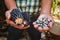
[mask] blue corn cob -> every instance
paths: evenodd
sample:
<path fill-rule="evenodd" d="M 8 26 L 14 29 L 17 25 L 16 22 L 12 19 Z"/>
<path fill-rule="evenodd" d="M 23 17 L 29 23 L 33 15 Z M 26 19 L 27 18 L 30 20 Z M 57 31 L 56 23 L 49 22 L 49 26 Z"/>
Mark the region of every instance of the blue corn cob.
<path fill-rule="evenodd" d="M 28 22 L 29 22 L 29 15 L 26 13 L 21 12 L 19 9 L 13 9 L 11 12 L 11 19 L 15 24 L 16 22 L 14 21 L 18 18 L 21 18 L 23 22 L 19 24 L 23 24 L 25 22 L 23 21 Z M 27 19 L 27 17 L 28 17 L 28 18 Z"/>

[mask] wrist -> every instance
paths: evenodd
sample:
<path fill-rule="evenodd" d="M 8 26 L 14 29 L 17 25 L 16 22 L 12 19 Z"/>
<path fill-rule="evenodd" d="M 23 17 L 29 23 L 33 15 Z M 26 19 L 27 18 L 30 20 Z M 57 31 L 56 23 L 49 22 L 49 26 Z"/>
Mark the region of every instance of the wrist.
<path fill-rule="evenodd" d="M 17 7 L 13 7 L 8 10 L 17 9 Z"/>
<path fill-rule="evenodd" d="M 45 13 L 40 13 L 40 15 L 51 15 L 51 14 L 47 12 Z"/>
<path fill-rule="evenodd" d="M 51 11 L 43 10 L 41 8 L 40 14 L 46 14 L 50 15 L 51 13 Z"/>

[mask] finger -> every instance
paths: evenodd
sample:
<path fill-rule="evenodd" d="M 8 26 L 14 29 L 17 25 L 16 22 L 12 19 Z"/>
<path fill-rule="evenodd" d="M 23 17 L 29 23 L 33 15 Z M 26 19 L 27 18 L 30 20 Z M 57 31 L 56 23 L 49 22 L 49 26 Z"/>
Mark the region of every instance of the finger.
<path fill-rule="evenodd" d="M 13 9 L 6 11 L 5 14 L 6 18 L 9 19 L 10 19 L 10 15 L 11 17 L 10 13 Z"/>
<path fill-rule="evenodd" d="M 10 24 L 12 26 L 17 26 L 13 21 L 9 20 L 7 20 L 8 24 Z"/>
<path fill-rule="evenodd" d="M 24 28 L 24 25 L 15 25 L 15 28 L 22 29 Z"/>
<path fill-rule="evenodd" d="M 34 25 L 34 28 L 37 29 L 38 29 L 38 25 Z"/>
<path fill-rule="evenodd" d="M 24 26 L 24 24 L 20 24 L 22 25 L 17 25 L 18 27 L 22 29 L 25 29 L 31 26 L 27 25 L 29 26 Z"/>
<path fill-rule="evenodd" d="M 35 23 L 37 22 L 33 22 L 34 28 L 37 29 L 38 29 L 38 24 Z"/>
<path fill-rule="evenodd" d="M 50 22 L 48 26 L 51 28 L 53 27 L 54 23 L 54 21 L 52 17 L 51 16 L 52 20 L 50 20 Z"/>
<path fill-rule="evenodd" d="M 33 25 L 37 24 L 35 23 L 37 22 L 33 22 Z"/>
<path fill-rule="evenodd" d="M 46 26 L 44 26 L 43 29 L 44 31 L 48 31 L 50 29 Z"/>
<path fill-rule="evenodd" d="M 38 31 L 40 32 L 44 32 L 43 28 L 42 27 L 38 27 Z"/>
<path fill-rule="evenodd" d="M 25 22 L 23 23 L 25 27 L 29 25 L 29 23 L 27 22 Z"/>
<path fill-rule="evenodd" d="M 5 13 L 6 19 L 10 19 L 10 13 L 8 11 Z"/>
<path fill-rule="evenodd" d="M 35 29 L 38 29 L 38 25 L 36 23 L 34 26 Z"/>
<path fill-rule="evenodd" d="M 25 27 L 24 25 L 23 29 L 26 29 L 30 27 L 30 25 L 29 25 Z"/>
<path fill-rule="evenodd" d="M 19 25 L 23 27 L 24 27 L 24 24 Z"/>
<path fill-rule="evenodd" d="M 53 26 L 53 23 L 51 21 L 49 24 L 49 28 L 50 30 Z"/>
<path fill-rule="evenodd" d="M 23 24 L 27 24 L 29 22 L 25 21 L 24 20 Z"/>

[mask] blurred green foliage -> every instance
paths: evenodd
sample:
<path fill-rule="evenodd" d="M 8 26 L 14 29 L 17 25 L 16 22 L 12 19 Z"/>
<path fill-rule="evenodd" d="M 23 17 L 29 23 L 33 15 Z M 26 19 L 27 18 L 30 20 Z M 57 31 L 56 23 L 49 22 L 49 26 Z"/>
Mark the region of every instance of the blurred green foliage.
<path fill-rule="evenodd" d="M 60 0 L 53 0 L 52 6 L 53 12 L 57 6 L 58 2 L 60 2 Z"/>

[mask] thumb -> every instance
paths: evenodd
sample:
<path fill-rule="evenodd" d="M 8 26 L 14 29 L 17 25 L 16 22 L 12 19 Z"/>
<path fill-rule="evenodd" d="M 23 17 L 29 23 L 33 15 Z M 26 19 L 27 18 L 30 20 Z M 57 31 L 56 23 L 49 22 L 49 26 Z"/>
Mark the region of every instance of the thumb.
<path fill-rule="evenodd" d="M 8 11 L 7 10 L 5 14 L 6 18 L 6 19 L 10 19 L 10 12 Z"/>
<path fill-rule="evenodd" d="M 33 22 L 34 28 L 37 29 L 38 27 L 39 26 L 35 23 L 37 22 Z"/>

